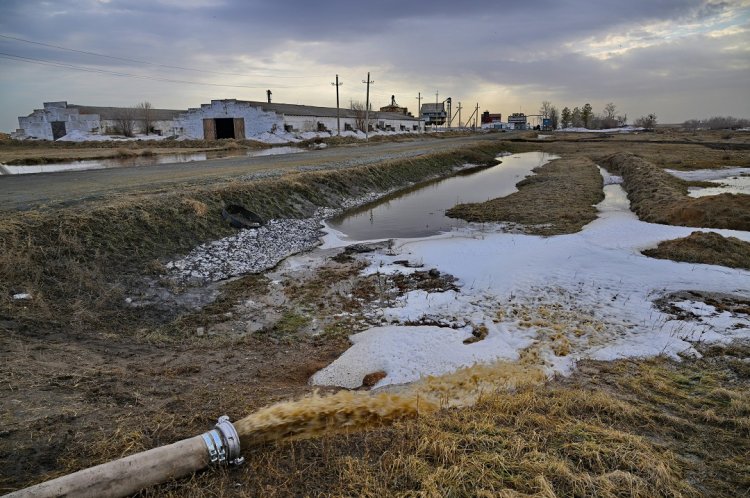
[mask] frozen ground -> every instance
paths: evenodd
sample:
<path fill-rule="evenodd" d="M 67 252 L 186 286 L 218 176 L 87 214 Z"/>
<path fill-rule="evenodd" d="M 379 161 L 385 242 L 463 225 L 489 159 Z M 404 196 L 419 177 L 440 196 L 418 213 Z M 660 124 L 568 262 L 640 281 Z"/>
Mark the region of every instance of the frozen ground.
<path fill-rule="evenodd" d="M 529 361 L 540 364 L 550 373 L 571 371 L 577 360 L 588 358 L 608 360 L 617 358 L 658 355 L 698 354 L 693 347 L 695 341 L 720 342 L 750 336 L 750 315 L 721 311 L 702 302 L 681 300 L 673 305 L 690 312 L 691 320 L 680 319 L 657 308 L 653 301 L 676 291 L 691 290 L 728 293 L 750 299 L 750 272 L 718 266 L 683 263 L 645 257 L 639 251 L 656 246 L 659 241 L 687 236 L 696 229 L 640 222 L 632 212 L 619 180 L 603 171 L 605 198 L 598 206 L 600 216 L 578 233 L 546 238 L 535 236 L 465 229 L 424 239 L 397 240 L 392 251 L 366 254 L 370 274 L 414 271 L 394 262 L 406 259 L 427 269 L 434 268 L 457 277 L 461 290 L 438 293 L 412 291 L 379 312 L 383 325 L 352 336 L 353 346 L 332 364 L 315 374 L 312 380 L 315 384 L 357 388 L 366 374 L 381 370 L 388 374 L 377 386 L 413 382 L 424 376 L 448 373 L 461 367 L 503 359 Z M 484 325 L 489 331 L 485 339 L 464 345 L 474 328 Z M 338 247 L 346 244 L 330 229 L 323 247 Z M 719 233 L 750 241 L 750 231 L 714 230 Z"/>

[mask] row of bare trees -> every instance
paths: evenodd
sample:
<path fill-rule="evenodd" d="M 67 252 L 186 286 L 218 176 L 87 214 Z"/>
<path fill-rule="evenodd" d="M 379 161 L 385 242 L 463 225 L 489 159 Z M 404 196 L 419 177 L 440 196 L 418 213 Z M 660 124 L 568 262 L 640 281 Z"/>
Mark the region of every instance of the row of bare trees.
<path fill-rule="evenodd" d="M 688 120 L 683 123 L 683 128 L 693 131 L 700 129 L 715 130 L 724 130 L 746 128 L 750 127 L 750 119 L 737 118 L 730 116 L 716 116 L 706 119 L 692 119 Z"/>

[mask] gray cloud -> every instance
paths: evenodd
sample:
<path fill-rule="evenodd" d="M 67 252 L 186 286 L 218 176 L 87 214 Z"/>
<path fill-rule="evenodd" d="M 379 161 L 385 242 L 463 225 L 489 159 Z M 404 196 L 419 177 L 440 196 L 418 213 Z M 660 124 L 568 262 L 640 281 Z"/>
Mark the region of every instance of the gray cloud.
<path fill-rule="evenodd" d="M 386 100 L 393 92 L 408 106 L 418 91 L 474 101 L 484 96 L 483 107 L 506 113 L 520 106 L 531 112 L 542 98 L 564 105 L 614 101 L 632 116 L 653 110 L 669 121 L 712 113 L 750 114 L 743 82 L 748 80 L 747 32 L 716 38 L 696 32 L 667 41 L 648 27 L 656 23 L 679 34 L 682 25 L 708 25 L 720 15 L 735 12 L 734 24 L 748 27 L 748 3 L 691 0 L 596 2 L 546 0 L 532 3 L 480 0 L 457 5 L 455 1 L 407 2 L 390 0 L 364 3 L 347 1 L 303 2 L 168 0 L 63 0 L 59 1 L 5 0 L 0 21 L 0 33 L 47 43 L 163 64 L 247 75 L 239 77 L 178 70 L 86 55 L 0 39 L 1 52 L 83 66 L 192 81 L 273 87 L 279 101 L 329 105 L 329 81 L 335 72 L 342 74 L 344 98 L 359 98 L 366 70 L 372 70 L 377 83 L 373 88 L 374 99 Z M 46 100 L 67 99 L 71 101 L 122 105 L 147 98 L 162 106 L 185 107 L 218 97 L 262 98 L 262 91 L 157 83 L 0 60 L 0 99 L 5 100 L 0 117 L 0 129 L 15 128 L 15 118 Z M 602 40 L 608 35 L 625 36 L 647 45 L 604 60 L 587 55 L 586 39 Z"/>

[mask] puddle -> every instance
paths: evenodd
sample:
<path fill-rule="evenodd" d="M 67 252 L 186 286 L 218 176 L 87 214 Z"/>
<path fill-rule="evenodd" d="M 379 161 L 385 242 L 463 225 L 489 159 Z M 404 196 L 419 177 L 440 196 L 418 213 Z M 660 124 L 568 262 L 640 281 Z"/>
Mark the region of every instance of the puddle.
<path fill-rule="evenodd" d="M 294 147 L 285 146 L 258 150 L 229 150 L 188 153 L 163 154 L 122 158 L 84 160 L 78 161 L 37 165 L 12 165 L 0 164 L 0 174 L 8 174 L 12 175 L 86 170 L 105 169 L 125 167 L 135 167 L 152 166 L 162 164 L 201 161 L 231 157 L 255 157 L 290 154 L 305 152 L 305 149 Z"/>
<path fill-rule="evenodd" d="M 517 190 L 515 185 L 538 167 L 558 157 L 544 152 L 529 152 L 502 157 L 502 163 L 470 174 L 458 175 L 426 184 L 417 185 L 346 213 L 329 221 L 328 226 L 341 233 L 348 240 L 369 240 L 376 239 L 426 237 L 466 225 L 466 221 L 445 217 L 445 211 L 460 203 L 481 202 L 511 194 Z"/>

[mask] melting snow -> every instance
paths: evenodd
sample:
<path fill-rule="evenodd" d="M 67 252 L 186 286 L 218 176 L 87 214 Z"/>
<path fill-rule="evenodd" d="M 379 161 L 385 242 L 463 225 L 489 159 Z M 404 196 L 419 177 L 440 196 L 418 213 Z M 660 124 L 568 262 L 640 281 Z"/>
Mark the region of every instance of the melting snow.
<path fill-rule="evenodd" d="M 429 293 L 422 291 L 409 292 L 379 314 L 388 326 L 376 327 L 352 336 L 353 346 L 329 366 L 312 376 L 313 384 L 358 387 L 365 374 L 384 369 L 388 375 L 377 386 L 413 382 L 423 376 L 448 373 L 460 367 L 502 359 L 516 359 L 526 347 L 537 348 L 540 360 L 549 373 L 569 373 L 577 360 L 585 358 L 604 359 L 656 355 L 696 354 L 692 341 L 720 342 L 750 336 L 750 316 L 717 311 L 701 303 L 677 303 L 682 309 L 689 308 L 697 318 L 691 321 L 681 320 L 656 308 L 652 301 L 675 291 L 690 290 L 731 293 L 750 299 L 750 272 L 718 266 L 684 263 L 645 257 L 639 252 L 664 240 L 687 236 L 697 229 L 644 223 L 629 210 L 629 202 L 617 179 L 603 171 L 605 199 L 598 206 L 599 217 L 578 233 L 551 237 L 485 232 L 470 228 L 423 239 L 397 240 L 389 252 L 363 255 L 370 263 L 367 273 L 390 273 L 410 271 L 394 261 L 406 259 L 457 277 L 461 292 Z M 484 325 L 489 330 L 486 338 L 472 344 L 462 343 L 471 333 L 471 326 Z M 712 230 L 721 234 L 750 241 L 750 231 Z M 324 239 L 324 248 L 345 245 L 332 231 Z M 414 326 L 421 321 L 430 326 Z"/>
<path fill-rule="evenodd" d="M 686 181 L 708 181 L 716 184 L 716 187 L 698 188 L 693 187 L 689 188 L 689 196 L 694 197 L 699 197 L 715 195 L 723 193 L 745 194 L 750 195 L 750 168 L 734 167 L 736 168 L 707 169 L 688 171 L 664 170 L 673 175 Z"/>

